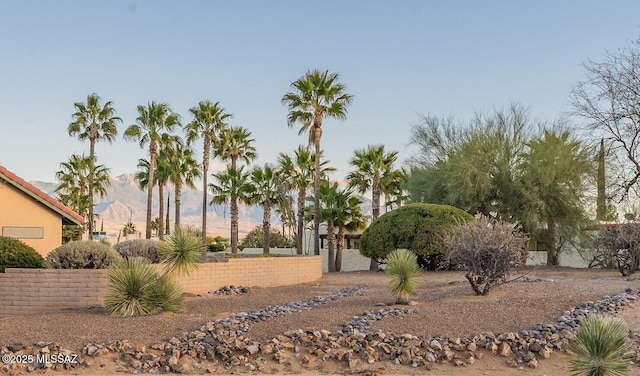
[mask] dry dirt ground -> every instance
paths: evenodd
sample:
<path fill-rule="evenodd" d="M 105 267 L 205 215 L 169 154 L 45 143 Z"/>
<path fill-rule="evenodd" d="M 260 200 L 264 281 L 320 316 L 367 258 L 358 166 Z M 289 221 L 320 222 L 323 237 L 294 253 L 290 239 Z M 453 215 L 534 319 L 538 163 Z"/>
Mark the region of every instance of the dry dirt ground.
<path fill-rule="evenodd" d="M 258 341 L 269 339 L 290 330 L 339 330 L 340 324 L 359 314 L 379 308 L 375 303 L 391 303 L 395 300 L 390 296 L 386 287 L 388 276 L 377 272 L 326 273 L 320 281 L 301 285 L 272 288 L 252 288 L 248 294 L 224 296 L 210 294 L 187 297 L 182 313 L 130 318 L 108 316 L 101 307 L 59 310 L 21 316 L 0 316 L 0 347 L 17 342 L 29 345 L 38 342 L 54 342 L 79 353 L 87 343 L 108 343 L 118 340 L 126 340 L 133 344 L 151 344 L 166 340 L 183 331 L 197 328 L 207 322 L 234 314 L 332 293 L 343 287 L 360 286 L 363 294 L 345 298 L 304 311 L 253 324 L 248 335 Z M 621 277 L 617 271 L 544 267 L 527 270 L 527 278 L 501 286 L 484 297 L 476 297 L 461 272 L 427 272 L 422 275 L 420 293 L 414 297 L 416 314 L 393 317 L 376 322 L 369 328 L 374 332 L 379 329 L 389 333 L 423 335 L 438 334 L 457 337 L 482 332 L 498 333 L 531 328 L 539 323 L 555 323 L 562 311 L 582 302 L 600 300 L 603 296 L 621 293 L 627 289 L 640 290 L 640 279 Z M 376 362 L 368 374 L 490 375 L 568 375 L 566 354 L 556 351 L 549 360 L 540 360 L 538 369 L 515 369 L 507 367 L 505 359 L 488 353 L 474 364 L 460 368 L 449 364 L 437 364 L 431 371 L 413 369 L 408 366 L 397 366 L 387 362 Z M 131 371 L 122 367 L 114 355 L 106 355 L 95 359 L 90 368 L 68 372 L 83 375 L 112 374 L 126 374 Z M 320 361 L 313 370 L 294 365 L 285 369 L 274 364 L 272 372 L 307 374 L 350 373 L 344 365 Z M 635 303 L 619 314 L 631 330 L 640 331 L 640 303 Z M 640 376 L 640 367 L 633 365 L 630 374 Z M 230 371 L 220 367 L 215 373 L 225 374 Z M 248 372 L 243 370 L 232 370 L 235 374 Z M 530 282 L 536 278 L 544 281 Z"/>

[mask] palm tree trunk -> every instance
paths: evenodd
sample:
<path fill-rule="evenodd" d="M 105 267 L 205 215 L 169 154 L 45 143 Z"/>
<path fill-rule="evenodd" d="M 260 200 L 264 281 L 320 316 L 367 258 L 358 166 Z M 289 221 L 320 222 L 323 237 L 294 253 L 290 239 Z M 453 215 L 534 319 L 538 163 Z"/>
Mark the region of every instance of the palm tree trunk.
<path fill-rule="evenodd" d="M 158 231 L 158 235 L 159 239 L 163 239 L 164 235 L 164 184 L 160 183 L 159 186 L 159 212 Z"/>
<path fill-rule="evenodd" d="M 547 222 L 548 230 L 548 250 L 547 265 L 558 265 L 559 260 L 558 257 L 558 253 L 556 247 L 556 240 L 555 242 L 556 234 L 556 224 L 554 218 L 548 218 Z"/>
<path fill-rule="evenodd" d="M 297 218 L 297 231 L 296 240 L 297 254 L 302 256 L 303 252 L 304 228 L 304 208 L 306 197 L 306 189 L 300 189 L 299 192 L 297 206 L 298 204 L 297 211 L 298 209 Z"/>
<path fill-rule="evenodd" d="M 335 232 L 335 228 L 332 220 L 327 220 L 327 232 L 328 254 L 328 272 L 335 272 L 336 270 L 335 244 L 336 243 Z"/>
<path fill-rule="evenodd" d="M 239 217 L 238 219 L 239 213 L 238 208 L 237 197 L 232 196 L 230 202 L 231 231 L 230 238 L 231 236 L 231 248 L 232 254 L 238 254 L 238 223 Z"/>
<path fill-rule="evenodd" d="M 380 179 L 374 179 L 372 186 L 372 222 L 379 218 L 380 211 L 380 200 L 381 192 Z M 377 271 L 379 267 L 378 263 L 375 258 L 370 258 L 370 271 Z"/>
<path fill-rule="evenodd" d="M 320 255 L 319 229 L 320 217 L 319 211 L 320 207 L 320 199 L 319 195 L 320 189 L 320 143 L 320 138 L 321 128 L 314 126 L 315 136 L 315 155 L 314 188 L 314 255 Z"/>
<path fill-rule="evenodd" d="M 181 184 L 176 182 L 175 187 L 175 194 L 174 203 L 175 209 L 174 228 L 177 230 L 180 226 L 180 221 L 181 199 Z"/>
<path fill-rule="evenodd" d="M 94 212 L 93 178 L 95 163 L 95 157 L 94 159 L 95 151 L 95 131 L 93 126 L 92 128 L 90 138 L 90 157 L 89 174 L 88 181 L 89 193 L 88 191 L 89 197 L 89 236 L 90 240 L 92 239 L 94 228 L 93 218 Z"/>
<path fill-rule="evenodd" d="M 337 244 L 336 251 L 335 270 L 336 272 L 340 272 L 341 270 L 343 254 L 345 234 L 345 229 L 344 225 L 339 225 L 338 230 Z"/>
<path fill-rule="evenodd" d="M 211 140 L 208 134 L 205 132 L 204 141 L 203 164 L 203 192 L 202 215 L 202 239 L 204 244 L 206 244 L 207 228 L 207 210 L 208 206 L 207 197 L 207 193 L 208 188 L 207 181 L 207 175 L 209 166 L 210 150 Z"/>
<path fill-rule="evenodd" d="M 270 250 L 270 219 L 271 205 L 270 200 L 266 199 L 264 203 L 263 220 L 263 253 L 268 254 Z"/>
<path fill-rule="evenodd" d="M 167 195 L 167 204 L 165 218 L 166 216 L 165 227 L 165 234 L 169 235 L 170 233 L 170 192 L 168 192 Z"/>
<path fill-rule="evenodd" d="M 154 181 L 154 173 L 156 161 L 155 149 L 155 145 L 152 143 L 150 147 L 150 164 L 148 182 L 147 202 L 146 223 L 146 228 L 145 235 L 146 239 L 150 239 L 151 237 L 152 208 L 152 201 Z"/>

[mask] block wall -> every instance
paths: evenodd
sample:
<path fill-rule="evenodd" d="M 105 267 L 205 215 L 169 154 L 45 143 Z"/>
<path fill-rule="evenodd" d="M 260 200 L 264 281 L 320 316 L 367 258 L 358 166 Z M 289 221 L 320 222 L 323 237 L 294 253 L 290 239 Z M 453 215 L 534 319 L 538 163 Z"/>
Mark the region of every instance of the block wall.
<path fill-rule="evenodd" d="M 28 314 L 56 309 L 86 307 L 101 305 L 107 292 L 107 270 L 20 269 L 8 268 L 5 273 L 0 273 L 0 315 Z M 187 277 L 178 277 L 177 281 L 183 288 L 186 293 L 205 293 L 216 290 L 225 285 L 257 287 L 271 287 L 300 284 L 316 281 L 322 278 L 322 256 L 295 256 L 291 257 L 247 258 L 229 259 L 225 262 L 202 263 L 196 271 Z M 157 269 L 161 272 L 162 266 L 158 264 Z"/>

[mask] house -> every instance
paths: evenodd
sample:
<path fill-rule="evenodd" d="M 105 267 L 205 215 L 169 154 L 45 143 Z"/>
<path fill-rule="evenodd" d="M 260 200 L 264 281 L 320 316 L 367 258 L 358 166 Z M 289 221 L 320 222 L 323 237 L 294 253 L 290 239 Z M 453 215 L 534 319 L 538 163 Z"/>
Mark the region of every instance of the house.
<path fill-rule="evenodd" d="M 44 257 L 48 253 L 62 244 L 62 225 L 82 225 L 84 221 L 83 217 L 47 194 L 0 165 L 0 235 L 6 237 L 12 237 L 20 240 L 32 247 Z"/>

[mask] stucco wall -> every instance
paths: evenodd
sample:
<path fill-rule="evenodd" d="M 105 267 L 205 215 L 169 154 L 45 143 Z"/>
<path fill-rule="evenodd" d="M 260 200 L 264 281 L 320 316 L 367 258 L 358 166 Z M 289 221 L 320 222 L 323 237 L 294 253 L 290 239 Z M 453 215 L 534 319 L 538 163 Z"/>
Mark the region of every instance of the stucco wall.
<path fill-rule="evenodd" d="M 44 235 L 42 239 L 19 239 L 32 247 L 39 253 L 44 256 L 52 250 L 61 245 L 62 241 L 62 221 L 61 216 L 50 210 L 27 195 L 9 184 L 0 183 L 0 236 L 4 226 L 28 227 L 42 227 L 44 230 Z"/>
<path fill-rule="evenodd" d="M 107 292 L 107 270 L 17 269 L 6 269 L 6 273 L 0 273 L 0 315 L 25 314 L 54 309 L 77 307 L 89 307 L 103 304 L 103 299 Z M 322 278 L 321 256 L 301 256 L 297 257 L 247 258 L 230 259 L 226 262 L 208 263 L 200 265 L 198 269 L 188 277 L 181 277 L 176 280 L 187 293 L 205 293 L 216 290 L 226 285 L 257 287 L 270 287 L 299 284 L 316 281 Z M 157 264 L 158 271 L 163 267 Z"/>

